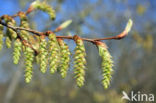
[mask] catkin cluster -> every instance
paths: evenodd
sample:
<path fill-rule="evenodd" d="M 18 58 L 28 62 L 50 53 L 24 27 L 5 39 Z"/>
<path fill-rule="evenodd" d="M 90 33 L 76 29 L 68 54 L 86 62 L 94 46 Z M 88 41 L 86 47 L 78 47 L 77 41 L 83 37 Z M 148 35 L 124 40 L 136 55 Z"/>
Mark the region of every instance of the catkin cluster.
<path fill-rule="evenodd" d="M 11 45 L 13 38 L 14 40 L 17 36 L 16 32 L 10 28 L 7 28 L 6 32 L 6 36 L 5 43 L 6 44 L 7 48 L 11 48 Z M 15 20 L 10 17 L 11 16 L 5 15 L 4 18 L 5 16 L 4 20 L 7 25 L 15 26 L 16 24 Z"/>
<path fill-rule="evenodd" d="M 40 65 L 40 70 L 42 73 L 46 73 L 47 69 L 49 68 L 50 73 L 52 74 L 56 72 L 60 72 L 62 78 L 65 78 L 67 74 L 70 64 L 70 57 L 73 57 L 74 61 L 74 73 L 76 81 L 77 86 L 80 87 L 84 85 L 85 80 L 86 58 L 85 60 L 86 54 L 85 47 L 83 41 L 85 40 L 90 42 L 94 44 L 98 47 L 100 57 L 102 58 L 102 64 L 101 62 L 102 70 L 102 83 L 105 89 L 106 88 L 110 85 L 113 64 L 112 58 L 107 48 L 106 44 L 95 39 L 80 38 L 80 37 L 76 35 L 74 36 L 56 36 L 55 33 L 67 27 L 72 21 L 68 20 L 57 27 L 54 31 L 40 32 L 34 30 L 28 29 L 30 28 L 28 20 L 27 15 L 28 14 L 34 10 L 37 9 L 47 13 L 53 21 L 55 18 L 55 11 L 52 9 L 53 8 L 44 2 L 40 2 L 39 0 L 33 2 L 27 11 L 28 12 L 18 12 L 16 15 L 12 16 L 4 15 L 0 17 L 0 50 L 2 49 L 3 45 L 3 37 L 4 39 L 7 47 L 10 48 L 13 41 L 13 48 L 14 46 L 13 55 L 13 63 L 17 65 L 20 60 L 20 57 L 24 56 L 25 66 L 25 82 L 28 83 L 30 82 L 32 78 L 33 68 L 33 63 L 35 62 L 34 58 L 36 58 L 36 62 Z M 133 23 L 131 19 L 130 19 L 125 29 L 121 34 L 111 38 L 106 38 L 109 39 L 120 39 L 126 36 L 130 30 L 132 26 Z M 65 39 L 75 40 L 74 41 L 76 45 L 74 52 L 74 56 L 71 56 L 71 54 L 68 45 L 64 42 L 64 38 Z M 17 26 L 15 19 L 13 18 L 17 16 L 19 16 L 20 20 L 20 24 L 21 25 Z M 100 39 L 102 40 L 106 39 L 105 37 L 104 39 Z M 28 33 L 31 32 L 32 34 Z M 6 28 L 3 27 L 5 26 Z"/>
<path fill-rule="evenodd" d="M 33 2 L 31 6 L 33 10 L 34 9 L 37 9 L 42 11 L 45 12 L 50 16 L 51 20 L 54 20 L 56 16 L 55 14 L 55 10 L 53 10 L 53 8 L 51 6 L 44 2 L 36 1 L 34 2 Z"/>
<path fill-rule="evenodd" d="M 83 42 L 83 40 L 79 37 L 77 36 L 78 35 L 74 36 L 74 38 L 76 45 L 74 57 L 74 72 L 76 80 L 77 85 L 80 87 L 84 85 L 85 77 L 86 59 L 85 58 L 86 54 L 85 49 Z"/>
<path fill-rule="evenodd" d="M 16 32 L 13 30 L 9 28 L 8 27 L 6 32 L 9 38 L 10 37 L 11 39 L 15 39 L 17 36 Z M 16 23 L 14 19 L 10 20 L 12 21 L 7 21 L 7 24 L 12 26 L 16 26 Z"/>
<path fill-rule="evenodd" d="M 25 13 L 21 12 L 18 13 L 18 14 L 20 18 L 20 27 L 27 28 L 29 28 L 29 25 L 28 20 Z M 29 37 L 29 33 L 27 31 L 23 30 L 20 31 L 20 35 L 24 40 L 28 40 Z"/>

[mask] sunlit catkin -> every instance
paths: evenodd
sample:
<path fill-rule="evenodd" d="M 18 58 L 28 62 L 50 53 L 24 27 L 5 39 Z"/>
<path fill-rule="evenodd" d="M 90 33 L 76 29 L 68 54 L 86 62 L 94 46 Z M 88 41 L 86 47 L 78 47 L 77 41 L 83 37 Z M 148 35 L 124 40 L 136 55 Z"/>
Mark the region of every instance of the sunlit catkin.
<path fill-rule="evenodd" d="M 101 42 L 98 42 L 96 43 L 99 50 L 99 54 L 102 59 L 102 66 L 101 64 L 102 68 L 102 74 L 103 80 L 102 78 L 102 83 L 105 89 L 107 89 L 109 87 L 111 79 L 112 75 L 111 77 L 113 70 L 112 68 L 113 64 L 112 57 L 107 49 L 107 47 L 105 43 Z"/>
<path fill-rule="evenodd" d="M 59 64 L 60 58 L 60 48 L 57 41 L 56 36 L 54 33 L 50 33 L 52 34 L 49 34 L 48 38 L 49 38 L 48 44 L 50 45 L 48 46 L 49 48 L 48 47 L 49 53 L 49 63 L 50 73 L 52 73 L 52 74 L 56 72 Z"/>
<path fill-rule="evenodd" d="M 14 46 L 13 55 L 13 62 L 14 64 L 18 64 L 19 60 L 21 55 L 22 45 L 21 41 L 18 39 L 17 38 L 14 42 Z"/>
<path fill-rule="evenodd" d="M 41 10 L 44 12 L 45 12 L 50 16 L 51 20 L 54 20 L 56 16 L 55 14 L 55 10 L 49 5 L 45 2 L 35 1 L 31 4 L 32 9 L 36 9 Z"/>
<path fill-rule="evenodd" d="M 29 26 L 28 20 L 25 13 L 23 12 L 19 12 L 18 14 L 20 18 L 20 27 L 25 28 L 27 28 L 28 30 Z M 20 36 L 24 39 L 22 40 L 28 40 L 28 38 L 30 34 L 30 33 L 24 30 L 21 30 L 20 32 Z"/>
<path fill-rule="evenodd" d="M 12 39 L 16 39 L 17 35 L 17 34 L 13 29 L 9 28 L 7 28 L 7 33 L 6 31 L 7 35 L 8 36 Z M 13 26 L 16 26 L 16 24 L 15 20 L 12 19 L 11 21 L 6 24 Z"/>
<path fill-rule="evenodd" d="M 7 25 L 12 26 L 16 26 L 16 21 L 11 17 L 7 15 L 4 16 L 4 21 L 5 21 Z M 17 36 L 16 32 L 12 29 L 11 28 L 7 28 L 6 32 L 6 36 L 7 36 L 11 39 L 15 39 Z"/>
<path fill-rule="evenodd" d="M 76 80 L 77 85 L 80 87 L 84 85 L 85 77 L 86 59 L 85 58 L 86 54 L 85 49 L 83 42 L 83 40 L 79 37 L 77 36 L 78 35 L 74 36 L 74 38 L 76 45 L 74 57 L 74 72 Z"/>
<path fill-rule="evenodd" d="M 25 82 L 28 83 L 30 82 L 32 78 L 33 68 L 34 52 L 30 47 L 24 47 L 24 51 L 25 63 Z"/>
<path fill-rule="evenodd" d="M 8 37 L 6 37 L 5 42 L 5 43 L 7 47 L 7 48 L 11 48 L 11 43 L 12 43 L 10 38 Z"/>
<path fill-rule="evenodd" d="M 67 74 L 68 68 L 69 70 L 70 56 L 70 51 L 68 46 L 62 39 L 58 39 L 58 42 L 60 46 L 61 51 L 60 49 L 61 56 L 60 63 L 60 73 L 63 79 L 64 78 L 65 78 Z"/>
<path fill-rule="evenodd" d="M 16 32 L 13 30 L 9 28 L 7 28 L 6 32 L 6 36 L 5 43 L 7 48 L 11 48 L 12 44 L 10 43 L 12 43 L 12 39 L 15 39 L 17 36 Z M 8 15 L 6 20 L 5 18 L 5 22 L 7 23 L 7 25 L 15 26 L 15 22 L 12 18 L 11 19 Z"/>
<path fill-rule="evenodd" d="M 40 36 L 40 40 L 39 49 L 39 56 L 40 70 L 43 74 L 44 73 L 47 71 L 47 63 L 48 65 L 47 61 L 48 63 L 47 56 L 47 42 L 44 36 Z"/>

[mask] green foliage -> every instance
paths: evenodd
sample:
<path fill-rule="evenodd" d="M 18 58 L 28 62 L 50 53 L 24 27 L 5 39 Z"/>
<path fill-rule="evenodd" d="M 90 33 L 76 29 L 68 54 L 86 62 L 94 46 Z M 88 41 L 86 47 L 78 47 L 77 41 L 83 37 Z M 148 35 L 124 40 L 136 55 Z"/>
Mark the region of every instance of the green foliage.
<path fill-rule="evenodd" d="M 57 32 L 63 29 L 64 29 L 69 26 L 72 22 L 72 20 L 68 20 L 64 22 L 63 22 L 60 26 L 55 29 L 54 32 Z"/>
<path fill-rule="evenodd" d="M 131 28 L 132 28 L 133 22 L 130 18 L 125 28 L 125 32 L 128 32 L 126 33 L 130 32 Z"/>
<path fill-rule="evenodd" d="M 72 22 L 72 20 L 68 20 L 64 22 L 59 26 L 59 27 L 63 29 L 69 26 Z"/>

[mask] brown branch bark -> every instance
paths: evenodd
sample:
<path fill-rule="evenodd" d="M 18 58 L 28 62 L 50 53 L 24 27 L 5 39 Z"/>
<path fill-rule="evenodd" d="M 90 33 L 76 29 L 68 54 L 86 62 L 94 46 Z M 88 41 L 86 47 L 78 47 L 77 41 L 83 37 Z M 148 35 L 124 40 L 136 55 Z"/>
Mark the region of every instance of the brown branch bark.
<path fill-rule="evenodd" d="M 12 26 L 11 25 L 7 25 L 7 24 L 2 22 L 1 20 L 0 23 L 0 24 L 9 28 L 13 29 L 14 31 L 23 30 L 27 31 L 34 34 L 39 36 L 43 35 L 47 36 L 52 33 L 55 33 L 52 31 L 41 32 L 34 30 L 25 28 Z M 109 40 L 115 39 L 116 40 L 123 39 L 127 34 L 127 32 L 124 32 L 123 30 L 123 32 L 116 36 L 109 37 L 103 38 L 97 38 L 93 39 L 87 38 L 81 38 L 82 40 L 94 43 L 94 41 Z M 58 38 L 66 39 L 70 39 L 73 40 L 73 36 L 55 36 Z"/>

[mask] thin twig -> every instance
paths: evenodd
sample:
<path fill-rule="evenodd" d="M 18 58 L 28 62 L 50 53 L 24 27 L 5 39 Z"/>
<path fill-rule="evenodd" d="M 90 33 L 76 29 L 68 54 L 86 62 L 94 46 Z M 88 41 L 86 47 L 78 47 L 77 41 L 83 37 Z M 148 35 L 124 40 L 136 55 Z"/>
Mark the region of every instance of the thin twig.
<path fill-rule="evenodd" d="M 53 33 L 53 31 L 40 32 L 35 30 L 25 28 L 12 26 L 11 25 L 7 25 L 7 24 L 0 21 L 0 25 L 1 24 L 16 31 L 19 30 L 24 30 L 39 36 L 42 35 L 50 35 L 48 34 Z M 116 36 L 104 38 L 97 38 L 93 39 L 85 38 L 81 38 L 82 40 L 90 42 L 98 41 L 105 40 L 112 40 L 113 39 L 118 40 L 124 38 L 126 36 L 126 32 L 122 32 L 122 33 Z M 66 39 L 70 39 L 73 40 L 73 36 L 55 36 L 58 38 Z M 120 35 L 122 34 L 125 33 L 124 36 L 121 37 Z"/>
<path fill-rule="evenodd" d="M 43 33 L 41 32 L 40 32 L 30 29 L 19 27 L 12 26 L 5 23 L 1 21 L 0 20 L 0 24 L 9 28 L 13 29 L 15 31 L 16 29 L 16 31 L 20 30 L 24 30 L 32 33 L 37 35 L 41 35 Z"/>

